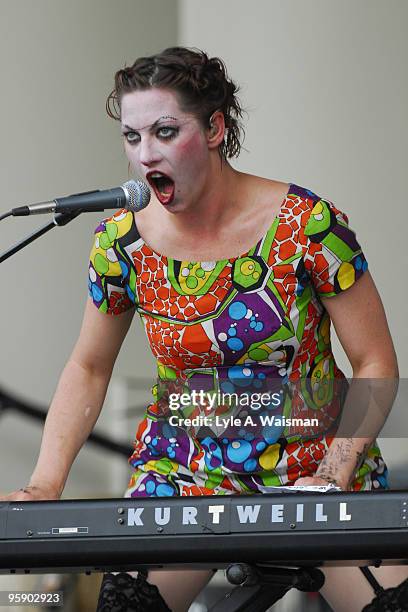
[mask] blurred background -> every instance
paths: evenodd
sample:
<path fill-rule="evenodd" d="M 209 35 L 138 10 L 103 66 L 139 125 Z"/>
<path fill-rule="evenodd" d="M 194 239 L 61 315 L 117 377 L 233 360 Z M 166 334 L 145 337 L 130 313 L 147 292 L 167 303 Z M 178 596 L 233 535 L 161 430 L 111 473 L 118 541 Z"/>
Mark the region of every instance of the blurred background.
<path fill-rule="evenodd" d="M 2 76 L 0 170 L 2 191 L 0 215 L 13 207 L 78 192 L 121 185 L 129 176 L 118 125 L 105 114 L 105 98 L 112 88 L 114 72 L 138 57 L 178 44 L 198 47 L 223 58 L 233 79 L 240 84 L 242 104 L 247 110 L 245 149 L 233 165 L 240 170 L 302 185 L 329 199 L 346 212 L 363 248 L 386 310 L 399 361 L 401 378 L 408 378 L 407 282 L 406 231 L 407 222 L 406 185 L 408 127 L 407 23 L 408 7 L 406 0 L 257 0 L 256 4 L 243 0 L 130 0 L 35 0 L 0 0 L 0 63 Z M 1 360 L 0 391 L 8 397 L 47 408 L 59 376 L 77 338 L 87 294 L 87 263 L 94 229 L 103 213 L 82 214 L 65 228 L 57 228 L 1 265 L 2 298 L 0 305 Z M 138 419 L 149 398 L 149 380 L 154 381 L 155 367 L 142 327 L 136 318 L 118 358 L 108 396 L 97 429 L 129 445 L 130 450 Z M 37 456 L 41 437 L 41 425 L 9 407 L 0 414 L 0 492 L 4 493 L 27 483 Z M 125 459 L 87 444 L 73 467 L 63 498 L 86 498 L 122 496 L 129 473 Z M 402 412 L 398 437 L 384 437 L 381 442 L 395 488 L 407 486 L 405 448 L 408 417 Z M 51 219 L 47 215 L 5 219 L 0 225 L 1 252 Z M 339 366 L 349 375 L 351 369 L 333 333 Z M 2 577 L 0 589 L 4 589 L 20 578 Z"/>

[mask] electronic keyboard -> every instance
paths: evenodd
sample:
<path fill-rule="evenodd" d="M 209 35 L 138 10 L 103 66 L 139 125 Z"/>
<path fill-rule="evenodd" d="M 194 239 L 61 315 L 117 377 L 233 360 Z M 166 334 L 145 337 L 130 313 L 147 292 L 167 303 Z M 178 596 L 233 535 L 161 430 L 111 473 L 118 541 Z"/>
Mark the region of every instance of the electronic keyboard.
<path fill-rule="evenodd" d="M 23 573 L 117 571 L 145 568 L 173 568 L 177 566 L 223 568 L 233 562 L 264 563 L 286 566 L 369 565 L 408 563 L 408 491 L 382 491 L 363 492 L 297 493 L 250 495 L 138 498 L 25 502 L 0 502 L 0 573 Z"/>

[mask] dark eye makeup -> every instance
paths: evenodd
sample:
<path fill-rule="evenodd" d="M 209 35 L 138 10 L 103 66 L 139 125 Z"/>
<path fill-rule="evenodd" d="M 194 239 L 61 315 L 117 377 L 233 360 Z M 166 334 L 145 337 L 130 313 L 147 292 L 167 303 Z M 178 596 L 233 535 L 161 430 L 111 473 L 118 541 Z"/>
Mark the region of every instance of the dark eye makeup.
<path fill-rule="evenodd" d="M 161 126 L 156 128 L 155 132 L 156 136 L 157 136 L 163 140 L 170 140 L 177 136 L 179 132 L 179 128 L 172 126 Z M 137 131 L 128 130 L 123 132 L 123 136 L 129 144 L 137 144 L 140 140 L 140 135 Z"/>

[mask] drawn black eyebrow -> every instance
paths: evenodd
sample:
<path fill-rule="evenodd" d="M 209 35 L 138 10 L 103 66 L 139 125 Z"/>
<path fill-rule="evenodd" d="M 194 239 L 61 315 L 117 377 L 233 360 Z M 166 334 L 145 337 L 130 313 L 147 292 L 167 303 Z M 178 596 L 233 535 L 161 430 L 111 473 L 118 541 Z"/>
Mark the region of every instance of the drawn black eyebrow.
<path fill-rule="evenodd" d="M 169 115 L 165 115 L 167 116 L 162 116 L 157 119 L 150 127 L 151 130 L 155 128 L 159 124 L 161 120 L 170 119 L 177 121 L 177 118 L 174 117 Z M 131 127 L 126 124 L 122 124 L 122 129 L 127 129 L 133 132 L 138 132 L 138 130 Z M 142 129 L 144 128 L 139 128 Z"/>

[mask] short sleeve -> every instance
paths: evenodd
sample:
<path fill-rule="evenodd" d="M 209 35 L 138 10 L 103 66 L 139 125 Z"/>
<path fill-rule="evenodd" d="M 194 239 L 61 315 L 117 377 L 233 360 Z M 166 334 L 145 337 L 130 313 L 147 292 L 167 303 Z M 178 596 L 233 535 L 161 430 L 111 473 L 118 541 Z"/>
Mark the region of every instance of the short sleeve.
<path fill-rule="evenodd" d="M 328 297 L 336 295 L 352 286 L 368 268 L 366 259 L 358 242 L 354 231 L 349 227 L 347 215 L 339 210 L 329 201 L 320 198 L 314 205 L 304 229 L 305 240 L 304 257 L 305 267 L 310 276 L 314 287 L 319 296 Z"/>
<path fill-rule="evenodd" d="M 126 246 L 131 241 L 130 237 L 134 223 L 133 214 L 128 211 L 118 211 L 113 217 L 103 220 L 95 230 L 94 243 L 90 254 L 89 269 L 89 281 L 88 285 L 89 295 L 95 305 L 100 311 L 109 314 L 116 315 L 131 309 L 136 303 L 136 273 Z"/>

